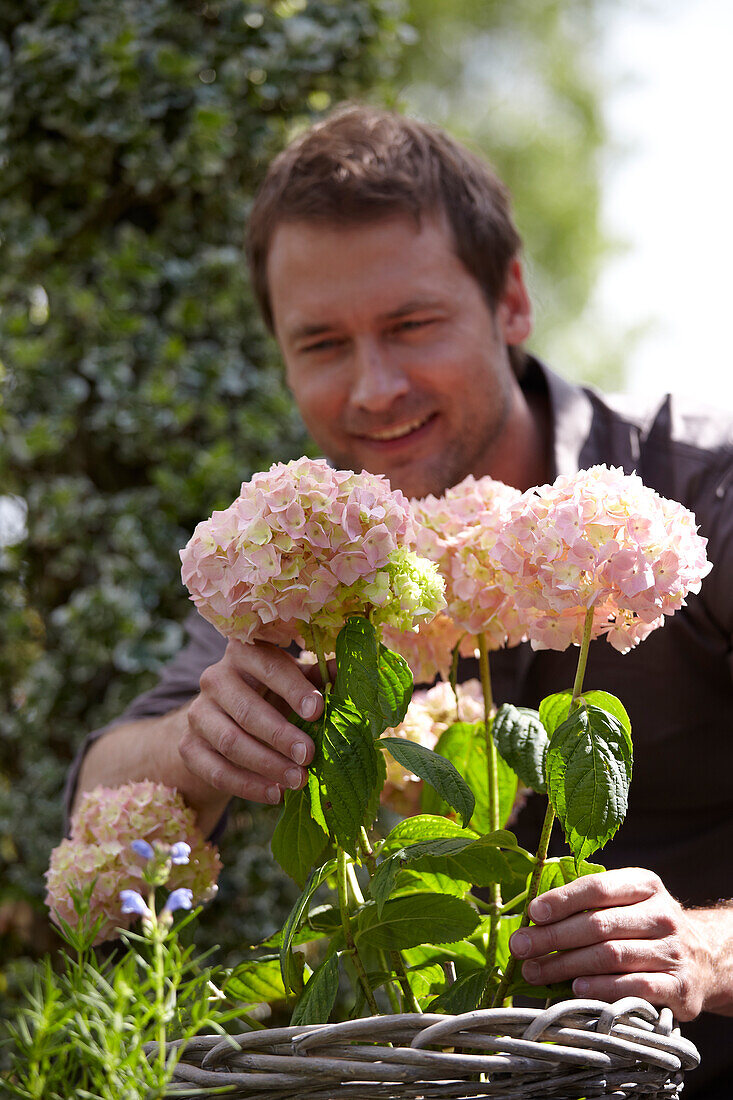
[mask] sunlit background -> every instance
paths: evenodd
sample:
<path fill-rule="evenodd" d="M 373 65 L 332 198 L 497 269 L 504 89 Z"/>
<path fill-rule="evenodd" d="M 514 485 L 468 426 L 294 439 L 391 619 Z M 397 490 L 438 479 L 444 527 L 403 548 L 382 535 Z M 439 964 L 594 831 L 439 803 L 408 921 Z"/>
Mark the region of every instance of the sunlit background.
<path fill-rule="evenodd" d="M 733 407 L 733 374 L 728 331 L 733 287 L 730 258 L 733 251 L 733 170 L 731 152 L 733 92 L 733 7 L 728 0 L 697 0 L 626 8 L 609 17 L 604 52 L 614 86 L 604 105 L 611 141 L 603 183 L 603 217 L 610 233 L 626 243 L 626 253 L 605 263 L 594 298 L 612 327 L 643 330 L 629 348 L 625 366 L 626 389 L 645 394 L 671 390 Z"/>

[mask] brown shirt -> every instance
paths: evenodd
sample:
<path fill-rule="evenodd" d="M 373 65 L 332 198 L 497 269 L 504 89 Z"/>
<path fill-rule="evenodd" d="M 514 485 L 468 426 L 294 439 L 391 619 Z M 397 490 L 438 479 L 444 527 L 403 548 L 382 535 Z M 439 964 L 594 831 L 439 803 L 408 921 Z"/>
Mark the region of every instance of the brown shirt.
<path fill-rule="evenodd" d="M 708 554 L 714 566 L 698 595 L 632 652 L 621 655 L 602 639 L 592 644 L 585 677 L 585 688 L 601 688 L 620 697 L 631 718 L 635 759 L 627 818 L 616 837 L 597 856 L 606 867 L 641 866 L 657 871 L 669 889 L 684 905 L 700 906 L 733 896 L 733 491 L 733 414 L 710 409 L 691 410 L 670 396 L 647 407 L 631 398 L 609 398 L 567 383 L 532 359 L 524 386 L 550 399 L 555 475 L 602 463 L 637 472 L 646 485 L 692 509 L 708 543 Z M 578 650 L 532 652 L 527 644 L 491 655 L 494 698 L 535 707 L 545 695 L 572 686 Z M 189 643 L 164 671 L 156 688 L 135 700 L 118 721 L 165 714 L 196 694 L 201 671 L 223 655 L 226 641 L 194 611 L 186 621 Z M 683 1029 L 703 1053 L 702 1067 L 689 1078 L 685 1095 L 710 1099 L 730 1095 L 733 1068 L 733 1019 L 706 1014 Z M 537 846 L 545 801 L 537 796 L 529 800 L 516 827 L 520 840 L 530 848 Z M 83 752 L 104 730 L 88 736 L 68 781 L 72 792 Z M 463 663 L 462 679 L 478 674 L 472 662 Z M 554 855 L 566 851 L 561 835 L 553 836 Z"/>

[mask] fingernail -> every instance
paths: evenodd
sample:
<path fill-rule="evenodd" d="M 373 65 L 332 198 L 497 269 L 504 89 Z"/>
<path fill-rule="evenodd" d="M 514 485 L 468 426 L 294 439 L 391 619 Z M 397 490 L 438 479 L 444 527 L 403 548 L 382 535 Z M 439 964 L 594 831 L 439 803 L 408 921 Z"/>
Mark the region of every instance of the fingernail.
<path fill-rule="evenodd" d="M 315 714 L 318 707 L 319 700 L 319 696 L 311 694 L 303 699 L 301 703 L 301 716 L 307 719 L 311 719 Z"/>
<path fill-rule="evenodd" d="M 523 957 L 529 954 L 531 944 L 529 936 L 521 932 L 516 932 L 511 938 L 510 945 L 512 954 L 516 956 Z"/>
<path fill-rule="evenodd" d="M 292 768 L 286 771 L 285 776 L 285 780 L 289 788 L 293 789 L 297 789 L 301 786 L 302 776 L 300 769 Z"/>
<path fill-rule="evenodd" d="M 523 963 L 522 972 L 523 977 L 529 982 L 535 982 L 539 979 L 540 973 L 540 968 L 538 963 L 534 962 L 528 962 L 524 964 Z"/>
<path fill-rule="evenodd" d="M 589 983 L 586 979 L 576 979 L 572 984 L 573 992 L 577 995 L 583 995 L 588 994 L 590 988 Z"/>
<path fill-rule="evenodd" d="M 307 745 L 303 742 L 295 742 L 291 750 L 291 757 L 296 764 L 300 765 L 304 765 L 307 755 Z"/>
<path fill-rule="evenodd" d="M 281 791 L 278 785 L 274 785 L 267 788 L 266 793 L 267 801 L 272 804 L 276 804 L 280 802 L 281 798 Z"/>
<path fill-rule="evenodd" d="M 545 921 L 549 919 L 551 915 L 550 907 L 547 903 L 540 901 L 534 901 L 530 907 L 529 914 L 532 919 L 537 922 Z"/>

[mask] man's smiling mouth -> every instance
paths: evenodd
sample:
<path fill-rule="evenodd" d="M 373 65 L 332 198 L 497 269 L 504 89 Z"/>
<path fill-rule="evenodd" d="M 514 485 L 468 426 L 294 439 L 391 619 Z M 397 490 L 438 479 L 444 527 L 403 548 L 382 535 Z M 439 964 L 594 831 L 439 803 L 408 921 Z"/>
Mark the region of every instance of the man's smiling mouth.
<path fill-rule="evenodd" d="M 367 433 L 360 433 L 361 437 L 369 441 L 380 442 L 387 442 L 400 439 L 413 433 L 434 419 L 436 414 L 432 413 L 421 417 L 413 419 L 402 424 L 379 430 L 373 430 Z"/>

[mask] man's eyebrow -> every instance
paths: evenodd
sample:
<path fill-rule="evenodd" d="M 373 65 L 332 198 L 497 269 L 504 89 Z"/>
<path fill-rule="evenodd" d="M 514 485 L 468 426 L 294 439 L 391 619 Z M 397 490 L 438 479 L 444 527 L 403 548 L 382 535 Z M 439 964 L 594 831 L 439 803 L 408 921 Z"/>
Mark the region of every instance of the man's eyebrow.
<path fill-rule="evenodd" d="M 379 320 L 388 321 L 395 320 L 421 310 L 438 308 L 441 304 L 440 299 L 423 297 L 412 299 L 391 310 L 379 315 Z M 339 327 L 336 323 L 305 323 L 297 325 L 287 332 L 288 339 L 295 341 L 316 337 L 335 330 Z"/>

